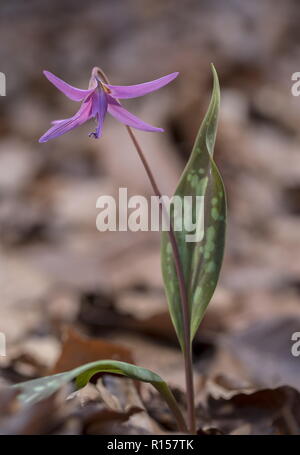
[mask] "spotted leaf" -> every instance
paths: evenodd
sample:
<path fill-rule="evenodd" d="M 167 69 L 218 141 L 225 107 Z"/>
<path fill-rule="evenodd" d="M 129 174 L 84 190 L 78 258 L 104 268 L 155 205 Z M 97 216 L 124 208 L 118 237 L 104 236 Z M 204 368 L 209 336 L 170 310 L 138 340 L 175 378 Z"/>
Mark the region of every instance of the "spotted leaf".
<path fill-rule="evenodd" d="M 226 211 L 226 200 L 223 182 L 213 158 L 214 147 L 216 136 L 220 98 L 220 93 L 218 77 L 215 69 L 212 65 L 213 81 L 213 91 L 208 109 L 200 128 L 190 157 L 181 177 L 175 193 L 181 199 L 181 207 L 172 204 L 170 211 L 170 218 L 173 224 L 184 274 L 187 289 L 190 313 L 191 342 L 203 317 L 205 310 L 211 299 L 217 283 L 223 258 L 225 235 Z M 171 316 L 182 349 L 184 344 L 183 327 L 183 321 L 178 281 L 175 268 L 172 249 L 167 232 L 162 232 L 161 257 L 163 277 Z M 188 195 L 192 203 L 185 204 Z M 176 210 L 182 209 L 180 219 Z M 189 219 L 193 222 L 190 225 L 185 221 Z M 194 234 L 191 234 L 190 229 L 194 229 Z"/>
<path fill-rule="evenodd" d="M 78 389 L 85 386 L 94 375 L 98 373 L 106 373 L 122 375 L 129 378 L 152 384 L 166 401 L 173 414 L 177 421 L 179 430 L 186 431 L 185 423 L 181 412 L 171 391 L 168 386 L 159 375 L 149 370 L 125 362 L 109 360 L 102 360 L 89 363 L 69 371 L 16 384 L 11 387 L 20 391 L 19 398 L 25 404 L 33 404 L 50 396 L 66 384 L 74 380 Z"/>

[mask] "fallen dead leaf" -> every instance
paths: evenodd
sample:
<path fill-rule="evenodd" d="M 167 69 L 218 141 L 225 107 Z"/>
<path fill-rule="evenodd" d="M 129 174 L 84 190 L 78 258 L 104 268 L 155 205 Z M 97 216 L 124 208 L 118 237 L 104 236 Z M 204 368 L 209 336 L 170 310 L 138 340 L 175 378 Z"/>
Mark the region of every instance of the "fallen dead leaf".
<path fill-rule="evenodd" d="M 221 398 L 217 399 L 209 397 L 207 404 L 207 410 L 211 424 L 226 434 L 237 431 L 246 425 L 250 425 L 251 431 L 247 426 L 247 434 L 300 434 L 300 415 L 299 411 L 300 403 L 300 393 L 296 390 L 288 386 L 284 386 L 276 389 L 263 389 L 248 393 L 238 393 L 229 399 Z"/>
<path fill-rule="evenodd" d="M 53 368 L 52 369 L 50 374 L 54 374 L 73 369 L 81 365 L 98 360 L 110 359 L 133 363 L 133 358 L 130 350 L 120 345 L 116 344 L 100 339 L 90 338 L 81 334 L 72 328 L 68 327 L 65 331 L 64 340 L 61 353 Z"/>

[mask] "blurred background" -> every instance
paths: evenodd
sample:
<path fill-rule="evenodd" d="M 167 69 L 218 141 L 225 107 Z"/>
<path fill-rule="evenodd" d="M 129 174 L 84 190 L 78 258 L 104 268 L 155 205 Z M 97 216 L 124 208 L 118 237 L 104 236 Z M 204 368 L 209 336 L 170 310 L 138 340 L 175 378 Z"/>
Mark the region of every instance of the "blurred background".
<path fill-rule="evenodd" d="M 161 374 L 176 387 L 183 390 L 184 380 L 181 357 L 168 316 L 160 269 L 159 233 L 101 232 L 96 231 L 96 199 L 103 194 L 116 195 L 119 187 L 127 187 L 129 194 L 152 195 L 147 178 L 124 127 L 112 118 L 106 118 L 103 138 L 94 141 L 87 136 L 94 126 L 91 122 L 49 143 L 39 144 L 38 139 L 49 127 L 51 120 L 70 117 L 79 108 L 44 79 L 42 70 L 47 69 L 73 85 L 86 89 L 92 67 L 99 66 L 108 74 L 112 84 L 128 85 L 148 81 L 178 70 L 181 75 L 166 88 L 142 98 L 125 101 L 125 107 L 149 123 L 165 128 L 165 134 L 136 132 L 163 192 L 171 195 L 190 153 L 196 133 L 207 107 L 212 84 L 210 62 L 214 63 L 219 74 L 222 92 L 221 111 L 215 156 L 227 188 L 229 212 L 226 251 L 220 282 L 195 341 L 194 354 L 197 393 L 207 392 L 207 382 L 226 377 L 253 387 L 272 387 L 281 384 L 300 387 L 300 360 L 291 355 L 291 334 L 300 330 L 300 242 L 300 175 L 299 136 L 300 99 L 291 95 L 291 75 L 300 69 L 300 12 L 298 1 L 187 0 L 179 2 L 152 0 L 12 1 L 0 3 L 1 40 L 0 49 L 1 70 L 7 77 L 7 94 L 0 101 L 0 329 L 7 337 L 7 356 L 1 358 L 2 382 L 12 382 L 44 373 L 53 367 L 60 353 L 62 334 L 69 326 L 88 336 L 95 336 L 128 348 L 136 362 Z M 69 332 L 71 338 L 79 335 Z"/>

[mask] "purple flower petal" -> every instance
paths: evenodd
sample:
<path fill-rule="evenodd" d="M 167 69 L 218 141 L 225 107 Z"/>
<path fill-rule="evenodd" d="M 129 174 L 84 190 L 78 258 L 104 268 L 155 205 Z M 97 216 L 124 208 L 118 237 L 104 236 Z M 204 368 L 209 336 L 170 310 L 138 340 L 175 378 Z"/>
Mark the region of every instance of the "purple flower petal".
<path fill-rule="evenodd" d="M 77 113 L 73 117 L 63 120 L 59 120 L 52 122 L 53 125 L 39 140 L 40 143 L 46 142 L 51 139 L 55 138 L 64 134 L 80 125 L 84 123 L 92 117 L 92 98 L 89 98 L 89 100 L 83 103 Z"/>
<path fill-rule="evenodd" d="M 140 130 L 152 132 L 162 132 L 165 131 L 161 128 L 155 127 L 143 121 L 129 112 L 123 107 L 113 98 L 107 94 L 108 102 L 108 112 L 119 121 L 128 126 L 130 126 Z"/>
<path fill-rule="evenodd" d="M 72 100 L 77 101 L 81 101 L 89 95 L 95 89 L 85 90 L 79 89 L 70 85 L 59 78 L 50 72 L 48 71 L 43 71 L 43 73 L 48 80 L 57 88 L 69 98 Z"/>
<path fill-rule="evenodd" d="M 142 96 L 149 93 L 154 91 L 168 84 L 178 76 L 179 72 L 175 72 L 155 80 L 148 82 L 136 85 L 128 86 L 116 86 L 107 84 L 103 84 L 111 91 L 110 95 L 113 97 L 123 99 L 127 99 Z"/>
<path fill-rule="evenodd" d="M 92 117 L 96 117 L 98 124 L 96 129 L 95 132 L 91 133 L 95 138 L 99 138 L 102 134 L 103 125 L 105 116 L 107 112 L 108 105 L 107 96 L 104 90 L 100 89 L 95 91 L 92 98 L 93 99 L 92 104 Z"/>

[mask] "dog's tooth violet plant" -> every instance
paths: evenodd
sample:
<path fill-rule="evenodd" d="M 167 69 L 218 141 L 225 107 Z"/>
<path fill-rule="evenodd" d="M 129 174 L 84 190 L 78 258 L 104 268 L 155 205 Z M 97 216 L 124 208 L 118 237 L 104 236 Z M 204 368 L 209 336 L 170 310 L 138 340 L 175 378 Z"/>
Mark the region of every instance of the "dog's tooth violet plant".
<path fill-rule="evenodd" d="M 161 211 L 170 221 L 170 229 L 162 231 L 161 252 L 162 273 L 171 317 L 184 357 L 185 367 L 187 403 L 187 419 L 186 421 L 168 385 L 156 374 L 146 369 L 126 363 L 110 360 L 102 360 L 87 364 L 70 371 L 17 384 L 14 387 L 20 390 L 20 399 L 25 403 L 34 403 L 49 396 L 64 384 L 74 380 L 78 388 L 83 387 L 97 372 L 104 372 L 123 375 L 133 379 L 151 383 L 160 393 L 166 401 L 176 420 L 179 430 L 196 434 L 192 357 L 192 342 L 200 324 L 207 306 L 211 299 L 217 283 L 222 262 L 224 248 L 226 216 L 226 200 L 224 186 L 213 157 L 216 136 L 220 99 L 220 92 L 217 72 L 212 65 L 213 81 L 213 91 L 207 112 L 198 132 L 191 155 L 180 179 L 175 193 L 182 201 L 185 196 L 204 198 L 204 209 L 201 213 L 201 220 L 193 203 L 187 215 L 196 221 L 196 231 L 200 225 L 204 233 L 194 241 L 187 241 L 188 228 L 182 223 L 182 230 L 175 230 L 172 221 L 174 213 L 174 207 L 167 211 L 162 198 Z M 131 86 L 113 86 L 103 71 L 96 67 L 92 71 L 88 89 L 84 90 L 73 87 L 47 71 L 43 72 L 51 83 L 71 99 L 82 103 L 77 113 L 71 118 L 54 121 L 52 127 L 40 138 L 39 142 L 45 142 L 68 132 L 92 118 L 96 119 L 97 127 L 90 135 L 95 138 L 101 137 L 105 116 L 107 112 L 125 125 L 136 150 L 142 162 L 156 196 L 161 197 L 158 186 L 141 148 L 131 128 L 154 132 L 163 131 L 162 129 L 149 125 L 124 109 L 119 100 L 141 96 L 161 88 L 176 78 L 179 73 L 173 73 L 153 81 Z"/>

